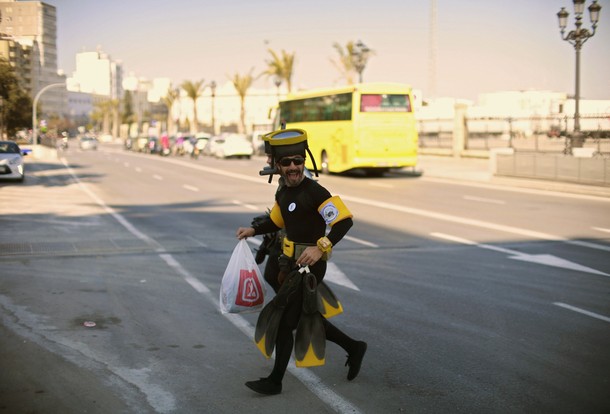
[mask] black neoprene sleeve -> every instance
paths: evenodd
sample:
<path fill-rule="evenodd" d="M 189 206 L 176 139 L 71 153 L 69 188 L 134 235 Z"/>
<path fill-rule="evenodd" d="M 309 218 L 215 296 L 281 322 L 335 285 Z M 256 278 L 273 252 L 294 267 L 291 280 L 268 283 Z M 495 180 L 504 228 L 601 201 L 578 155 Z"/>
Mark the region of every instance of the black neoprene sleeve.
<path fill-rule="evenodd" d="M 354 221 L 350 218 L 345 219 L 340 221 L 332 226 L 331 230 L 327 236 L 331 242 L 334 247 L 345 235 L 352 226 Z"/>

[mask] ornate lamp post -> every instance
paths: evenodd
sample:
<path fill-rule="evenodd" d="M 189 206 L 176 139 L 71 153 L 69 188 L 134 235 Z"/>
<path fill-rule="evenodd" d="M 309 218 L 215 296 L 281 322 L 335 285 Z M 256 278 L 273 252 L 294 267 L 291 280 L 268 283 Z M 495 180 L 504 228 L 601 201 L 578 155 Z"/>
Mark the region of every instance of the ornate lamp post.
<path fill-rule="evenodd" d="M 371 51 L 361 40 L 358 40 L 353 49 L 351 54 L 353 63 L 356 70 L 359 76 L 359 82 L 361 83 L 363 82 L 363 78 L 362 74 L 365 68 L 369 58 Z"/>
<path fill-rule="evenodd" d="M 595 0 L 588 8 L 592 25 L 592 32 L 585 28 L 581 28 L 584 8 L 586 0 L 573 0 L 575 16 L 575 24 L 576 28 L 565 35 L 565 31 L 569 14 L 563 6 L 557 14 L 562 39 L 573 45 L 576 53 L 575 86 L 575 103 L 574 126 L 574 135 L 571 139 L 572 143 L 571 147 L 580 147 L 583 143 L 583 138 L 580 132 L 580 115 L 579 111 L 580 89 L 580 53 L 582 46 L 589 38 L 594 36 L 599 18 L 601 7 Z"/>
<path fill-rule="evenodd" d="M 41 97 L 41 95 L 49 89 L 57 87 L 66 87 L 65 81 L 61 83 L 56 83 L 50 84 L 42 88 L 36 95 L 33 102 L 32 115 L 33 124 L 32 133 L 32 145 L 37 144 L 37 111 L 36 111 L 39 98 Z"/>
<path fill-rule="evenodd" d="M 214 135 L 216 134 L 215 123 L 215 100 L 217 83 L 213 80 L 212 80 L 209 86 L 210 86 L 211 92 L 211 118 L 212 134 Z"/>

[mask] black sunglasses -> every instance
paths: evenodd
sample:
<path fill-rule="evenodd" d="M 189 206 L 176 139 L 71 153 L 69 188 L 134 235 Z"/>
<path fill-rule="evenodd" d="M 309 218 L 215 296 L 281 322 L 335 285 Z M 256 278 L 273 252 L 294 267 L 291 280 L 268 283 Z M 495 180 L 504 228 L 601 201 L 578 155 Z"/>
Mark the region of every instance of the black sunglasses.
<path fill-rule="evenodd" d="M 295 166 L 299 166 L 303 164 L 305 160 L 305 158 L 301 157 L 296 157 L 294 158 L 283 158 L 279 160 L 279 164 L 284 167 L 287 167 L 291 165 L 293 162 Z"/>

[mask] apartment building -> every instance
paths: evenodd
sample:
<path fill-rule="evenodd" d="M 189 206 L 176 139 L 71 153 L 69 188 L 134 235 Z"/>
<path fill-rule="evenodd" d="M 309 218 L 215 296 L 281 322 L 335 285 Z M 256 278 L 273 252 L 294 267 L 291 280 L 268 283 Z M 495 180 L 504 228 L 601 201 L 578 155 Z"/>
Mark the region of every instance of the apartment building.
<path fill-rule="evenodd" d="M 50 84 L 65 82 L 65 77 L 58 74 L 57 57 L 57 27 L 56 8 L 43 2 L 37 1 L 0 0 L 0 49 L 6 53 L 9 63 L 16 68 L 21 81 L 27 84 L 26 88 L 33 100 L 40 90 Z M 39 103 L 42 113 L 50 115 L 62 113 L 66 105 L 67 94 L 64 88 L 53 88 L 40 97 Z"/>

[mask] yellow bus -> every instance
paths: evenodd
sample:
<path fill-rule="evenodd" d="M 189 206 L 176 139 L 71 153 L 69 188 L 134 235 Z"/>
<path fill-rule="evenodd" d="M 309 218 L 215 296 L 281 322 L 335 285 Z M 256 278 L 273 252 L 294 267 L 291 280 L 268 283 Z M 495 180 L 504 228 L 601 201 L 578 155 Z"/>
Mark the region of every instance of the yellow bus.
<path fill-rule="evenodd" d="M 324 173 L 340 173 L 359 168 L 372 175 L 380 175 L 389 170 L 407 167 L 415 167 L 417 161 L 418 137 L 413 109 L 412 89 L 409 85 L 393 83 L 363 83 L 347 86 L 298 92 L 291 94 L 279 104 L 279 110 L 276 116 L 276 127 L 281 122 L 286 123 L 286 128 L 300 128 L 307 131 L 309 147 L 319 169 Z M 312 168 L 312 163 L 308 160 L 308 168 Z"/>

